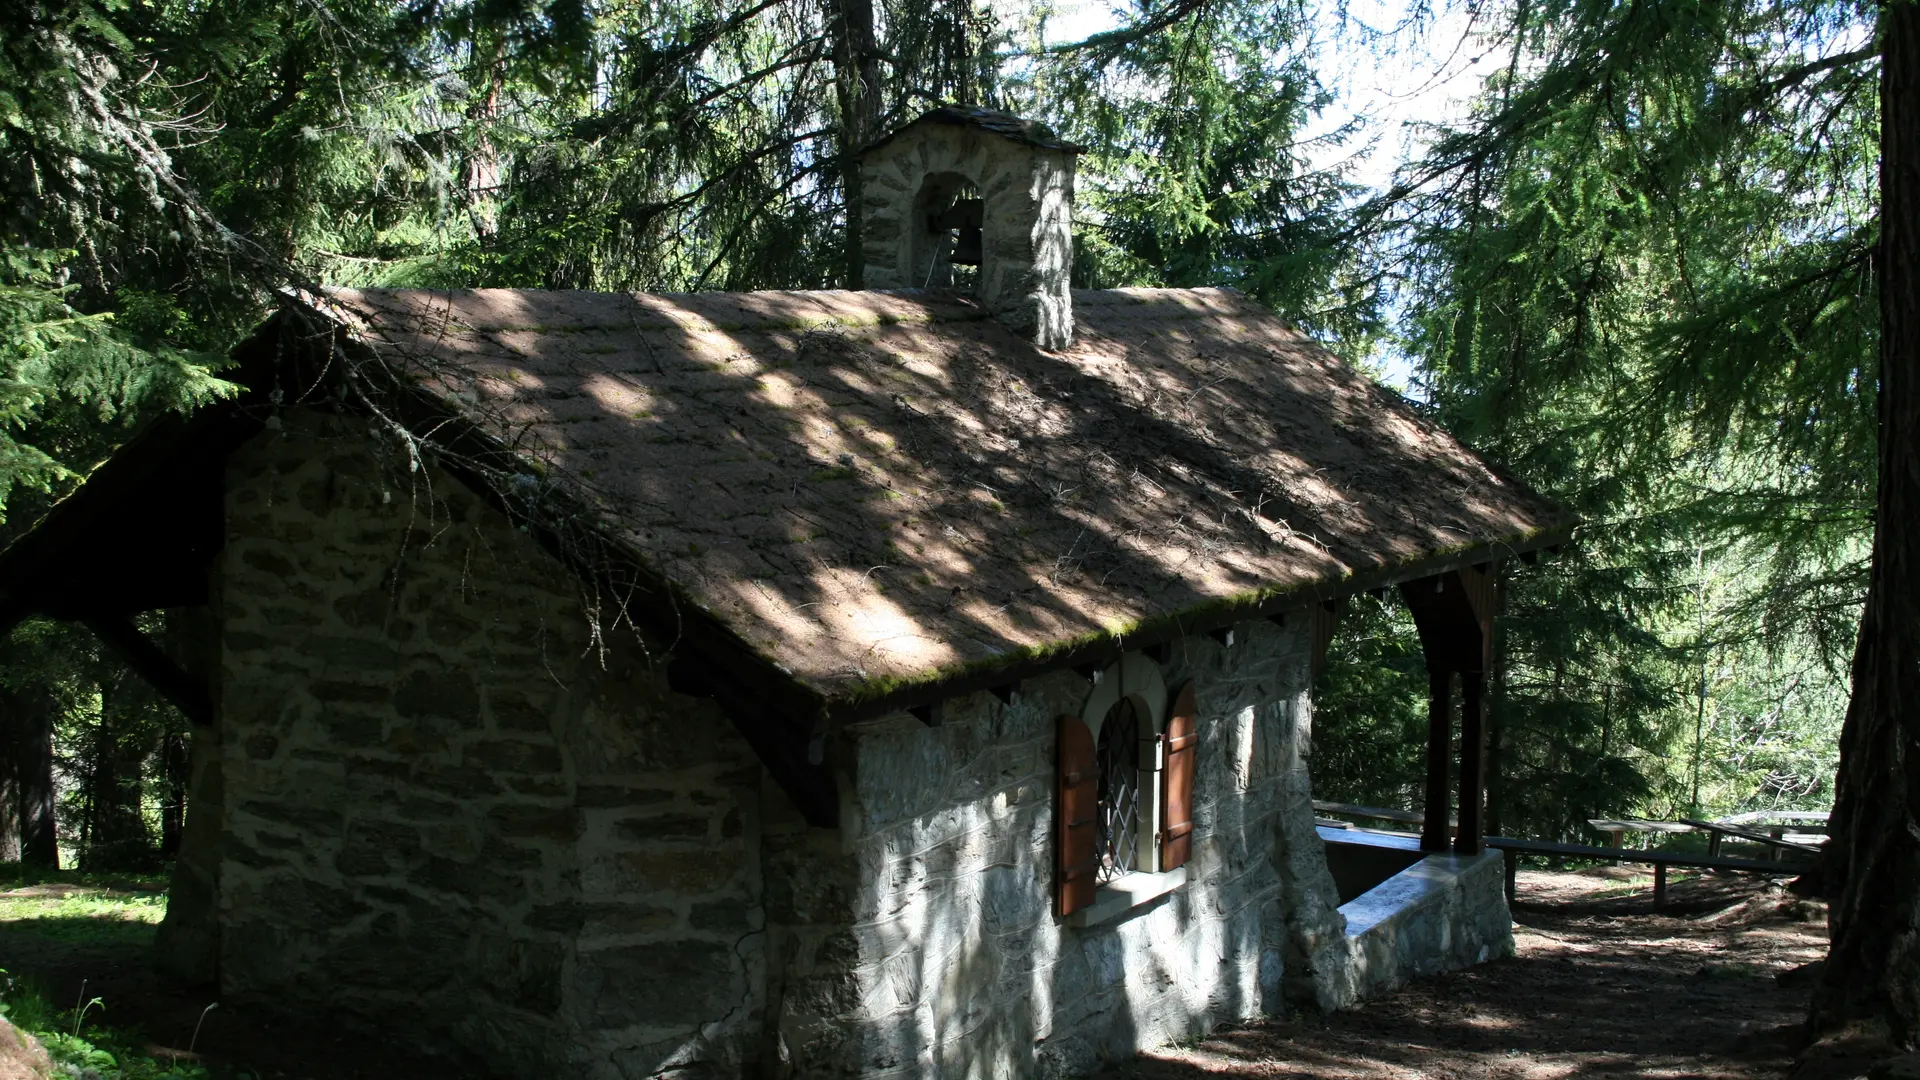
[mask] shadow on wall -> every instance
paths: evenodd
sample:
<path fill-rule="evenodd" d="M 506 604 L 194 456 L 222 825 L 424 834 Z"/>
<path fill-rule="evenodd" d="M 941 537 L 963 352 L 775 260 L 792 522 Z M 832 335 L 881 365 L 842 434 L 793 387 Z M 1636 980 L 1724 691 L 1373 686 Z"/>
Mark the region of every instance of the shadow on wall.
<path fill-rule="evenodd" d="M 1080 705 L 1088 684 L 1071 673 L 1031 681 L 1013 707 L 982 694 L 954 703 L 943 726 L 931 730 L 904 716 L 849 728 L 858 806 L 853 843 L 861 888 L 854 911 L 853 1008 L 810 1027 L 824 1041 L 797 1049 L 797 1062 L 841 1062 L 867 1075 L 1078 1076 L 1148 1046 L 1193 1040 L 1218 1023 L 1280 1010 L 1284 922 L 1272 848 L 1285 798 L 1284 752 L 1263 745 L 1287 733 L 1290 702 L 1230 708 L 1201 706 L 1203 754 L 1195 787 L 1213 793 L 1195 804 L 1196 848 L 1187 885 L 1105 923 L 1082 927 L 1054 917 L 1051 893 L 1052 716 Z M 1229 665 L 1209 641 L 1200 667 L 1212 675 Z M 837 1057 L 829 1039 L 844 1036 L 858 1041 L 853 1054 Z"/>

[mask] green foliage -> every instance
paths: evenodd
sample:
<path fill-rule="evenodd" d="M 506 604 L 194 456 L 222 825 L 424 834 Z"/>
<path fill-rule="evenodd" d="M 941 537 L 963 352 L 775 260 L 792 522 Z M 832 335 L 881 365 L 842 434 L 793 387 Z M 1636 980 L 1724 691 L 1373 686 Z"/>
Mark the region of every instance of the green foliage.
<path fill-rule="evenodd" d="M 1782 643 L 1804 633 L 1829 646 L 1849 642 L 1861 589 L 1874 465 L 1871 380 L 1878 316 L 1868 260 L 1876 233 L 1877 100 L 1870 7 L 1830 2 L 1615 6 L 1572 1 L 1514 8 L 1509 42 L 1526 61 L 1488 91 L 1476 128 L 1445 135 L 1415 170 L 1429 185 L 1411 199 L 1411 344 L 1423 359 L 1429 388 L 1449 423 L 1574 504 L 1609 532 L 1620 527 L 1656 582 L 1701 547 L 1771 571 L 1764 590 L 1739 608 Z"/>
<path fill-rule="evenodd" d="M 88 871 L 147 872 L 160 868 L 168 798 L 179 798 L 181 757 L 165 754 L 169 740 L 185 741 L 188 722 L 80 626 L 29 618 L 0 645 L 0 701 L 21 702 L 31 698 L 44 702 L 52 718 L 52 765 L 63 780 L 56 821 L 66 863 Z M 163 618 L 146 617 L 144 629 L 165 641 L 167 627 Z M 19 720 L 0 712 L 0 720 L 15 724 Z"/>
<path fill-rule="evenodd" d="M 1419 809 L 1423 796 L 1427 718 L 1427 680 L 1423 655 L 1411 619 L 1402 606 L 1364 596 L 1351 600 L 1326 667 L 1313 686 L 1315 704 L 1311 761 L 1316 797 L 1396 809 Z"/>
<path fill-rule="evenodd" d="M 155 410 L 188 407 L 222 394 L 228 387 L 210 374 L 207 357 L 168 347 L 142 348 L 115 327 L 110 313 L 85 314 L 67 302 L 76 287 L 59 285 L 56 267 L 63 254 L 28 248 L 0 248 L 0 515 L 4 514 L 9 492 L 17 486 L 46 493 L 94 465 L 114 443 Z M 151 323 L 160 315 L 153 300 L 136 300 L 136 314 Z"/>
<path fill-rule="evenodd" d="M 1537 569 L 1513 575 L 1490 700 L 1503 739 L 1497 808 L 1508 831 L 1566 835 L 1592 815 L 1820 802 L 1844 657 L 1859 603 L 1872 501 L 1876 95 L 1871 5 L 1830 0 L 1682 0 L 1654 5 L 1528 0 L 1478 9 L 1479 50 L 1512 52 L 1460 130 L 1435 131 L 1392 193 L 1368 202 L 1338 173 L 1315 169 L 1301 134 L 1330 97 L 1315 69 L 1313 10 L 1295 0 L 1138 0 L 1110 33 L 1047 45 L 1048 8 L 895 0 L 327 3 L 44 0 L 0 10 L 0 506 L 16 530 L 150 416 L 224 394 L 215 361 L 283 287 L 325 284 L 676 290 L 833 287 L 859 280 L 856 150 L 928 106 L 959 100 L 1041 116 L 1081 144 L 1077 284 L 1239 287 L 1360 361 L 1383 339 L 1417 365 L 1418 393 L 1435 418 L 1586 519 L 1577 544 Z M 57 700 L 68 845 L 126 866 L 151 845 L 155 749 L 180 723 L 93 647 L 41 626 L 21 633 L 4 678 Z M 1322 794 L 1409 804 L 1421 779 L 1425 675 L 1405 616 L 1359 603 L 1322 685 L 1316 771 Z"/>
<path fill-rule="evenodd" d="M 1491 703 L 1506 751 L 1495 799 L 1508 831 L 1574 836 L 1587 816 L 1824 805 L 1829 798 L 1845 656 L 1863 596 L 1874 477 L 1872 371 L 1878 322 L 1870 259 L 1876 234 L 1877 76 L 1870 6 L 1814 0 L 1636 5 L 1557 0 L 1519 3 L 1482 14 L 1500 29 L 1482 47 L 1511 50 L 1512 64 L 1484 90 L 1470 126 L 1436 133 L 1426 155 L 1401 171 L 1402 186 L 1367 211 L 1400 262 L 1404 349 L 1418 362 L 1423 392 L 1443 423 L 1584 515 L 1579 541 L 1559 558 L 1512 575 Z"/>
<path fill-rule="evenodd" d="M 96 1023 L 107 1004 L 97 998 L 82 1004 L 78 1015 L 55 1005 L 35 985 L 0 972 L 6 990 L 0 994 L 0 1014 L 16 1027 L 40 1040 L 57 1066 L 76 1076 L 99 1077 L 103 1080 L 208 1080 L 209 1073 L 200 1065 L 160 1059 L 146 1052 L 142 1039 Z"/>
<path fill-rule="evenodd" d="M 1079 274 L 1090 285 L 1235 286 L 1359 357 L 1379 329 L 1379 278 L 1358 271 L 1348 203 L 1358 190 L 1335 174 L 1311 168 L 1301 131 L 1329 101 L 1304 51 L 1313 11 L 1295 0 L 1236 0 L 1226 3 L 1135 7 L 1129 26 L 1048 55 L 1033 80 L 1034 113 L 1056 119 L 1089 147 L 1079 184 Z M 1336 143 L 1347 133 L 1333 133 L 1319 141 Z"/>

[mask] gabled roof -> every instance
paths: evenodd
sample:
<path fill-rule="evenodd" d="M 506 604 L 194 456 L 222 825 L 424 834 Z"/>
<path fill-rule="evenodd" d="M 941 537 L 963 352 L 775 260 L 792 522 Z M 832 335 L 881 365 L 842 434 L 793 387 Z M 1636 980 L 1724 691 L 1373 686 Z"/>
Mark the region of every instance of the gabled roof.
<path fill-rule="evenodd" d="M 1203 289 L 1075 292 L 1076 343 L 1063 353 L 1042 352 L 958 295 L 834 291 L 665 296 L 521 291 L 332 291 L 316 303 L 394 371 L 527 461 L 585 507 L 601 531 L 728 632 L 825 703 L 904 702 L 940 684 L 1102 643 L 1151 641 L 1563 541 L 1572 516 L 1496 471 L 1405 403 L 1236 292 Z"/>
<path fill-rule="evenodd" d="M 962 297 L 930 293 L 808 292 L 662 296 L 497 290 L 458 292 L 338 290 L 291 303 L 235 350 L 241 396 L 152 424 L 0 554 L 0 632 L 30 612 L 86 621 L 189 714 L 208 713 L 205 686 L 136 632 L 129 614 L 208 600 L 208 572 L 223 540 L 224 458 L 290 406 L 375 410 L 431 447 L 441 464 L 492 504 L 518 514 L 531 533 L 644 629 L 674 643 L 664 657 L 673 689 L 716 698 L 811 823 L 832 825 L 840 804 L 822 741 L 835 723 L 1006 685 L 1063 666 L 1103 665 L 1119 652 L 1560 543 L 1574 518 L 1491 468 L 1407 405 L 1236 293 L 1218 290 L 1123 290 L 1075 293 L 1076 341 L 1066 352 L 1042 352 Z"/>
<path fill-rule="evenodd" d="M 999 110 L 969 105 L 953 105 L 934 108 L 869 144 L 860 151 L 862 156 L 889 143 L 902 134 L 924 124 L 973 127 L 1026 145 L 1073 154 L 1086 153 L 1085 148 L 1062 139 L 1046 124 Z"/>

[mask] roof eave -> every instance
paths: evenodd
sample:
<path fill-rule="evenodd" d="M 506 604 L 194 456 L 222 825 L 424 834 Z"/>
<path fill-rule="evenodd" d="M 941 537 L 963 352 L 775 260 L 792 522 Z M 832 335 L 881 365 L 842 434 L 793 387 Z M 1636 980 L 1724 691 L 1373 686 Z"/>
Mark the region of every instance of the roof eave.
<path fill-rule="evenodd" d="M 1570 540 L 1580 521 L 1570 515 L 1566 520 L 1516 536 L 1433 553 L 1415 559 L 1278 589 L 1247 594 L 1156 616 L 1120 632 L 1098 632 L 1079 639 L 1006 654 L 931 673 L 924 678 L 901 682 L 861 684 L 850 692 L 827 698 L 826 709 L 835 726 L 895 713 L 921 709 L 973 693 L 997 689 L 1062 670 L 1091 666 L 1103 667 L 1127 653 L 1256 620 L 1277 618 L 1312 606 L 1460 569 L 1558 547 Z"/>
<path fill-rule="evenodd" d="M 522 473 L 534 470 L 532 461 L 462 414 L 429 389 L 382 364 L 350 326 L 297 299 L 290 304 L 301 315 L 324 320 L 343 332 L 345 348 L 356 350 L 365 361 L 362 373 L 383 372 L 390 385 L 359 388 L 359 393 L 378 393 L 404 427 L 442 451 L 435 463 L 490 507 L 525 525 L 529 535 L 637 631 L 668 643 L 663 672 L 674 692 L 717 700 L 811 824 L 830 827 L 837 823 L 838 797 L 819 740 L 826 728 L 825 700 L 817 690 L 758 650 L 616 534 L 590 524 L 579 526 L 593 534 L 590 552 L 555 522 L 593 523 L 596 515 L 569 492 L 545 490 L 538 511 L 504 492 L 505 485 L 489 481 L 487 472 Z M 327 378 L 343 377 L 335 365 L 326 365 Z M 353 409 L 357 395 L 349 392 L 342 407 Z"/>

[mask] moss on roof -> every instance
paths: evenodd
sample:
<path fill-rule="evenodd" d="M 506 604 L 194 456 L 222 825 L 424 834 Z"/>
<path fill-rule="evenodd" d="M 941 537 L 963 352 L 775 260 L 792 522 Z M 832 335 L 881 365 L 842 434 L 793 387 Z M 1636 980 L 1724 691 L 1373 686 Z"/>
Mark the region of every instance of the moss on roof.
<path fill-rule="evenodd" d="M 1061 354 L 1039 351 L 958 296 L 927 293 L 799 292 L 667 296 L 502 290 L 455 292 L 339 290 L 322 305 L 385 358 L 578 492 L 607 528 L 751 646 L 830 700 L 852 701 L 1146 629 L 1200 612 L 1252 607 L 1442 554 L 1514 543 L 1567 525 L 1567 513 L 1498 473 L 1403 402 L 1240 295 L 1218 289 L 1075 292 L 1076 345 Z"/>

